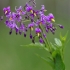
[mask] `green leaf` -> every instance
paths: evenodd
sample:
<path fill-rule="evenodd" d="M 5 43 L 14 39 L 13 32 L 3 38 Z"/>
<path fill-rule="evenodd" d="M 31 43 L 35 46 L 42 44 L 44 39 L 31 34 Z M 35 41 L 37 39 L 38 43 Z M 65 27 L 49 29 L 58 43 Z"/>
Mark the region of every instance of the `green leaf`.
<path fill-rule="evenodd" d="M 55 44 L 59 47 L 62 46 L 62 42 L 57 38 L 53 39 L 55 40 Z"/>
<path fill-rule="evenodd" d="M 32 48 L 37 47 L 41 47 L 39 48 L 44 47 L 44 44 L 36 43 L 35 44 L 33 43 L 26 45 L 22 45 L 20 46 L 29 47 L 34 47 Z"/>
<path fill-rule="evenodd" d="M 35 48 L 46 49 L 44 50 L 49 51 L 45 46 L 44 44 L 38 43 L 34 43 L 36 44 L 32 43 L 28 45 L 20 45 L 24 47 Z"/>
<path fill-rule="evenodd" d="M 40 58 L 52 67 L 54 67 L 54 65 L 53 60 L 49 57 L 48 56 L 46 60 L 44 57 L 43 57 L 37 54 L 35 55 L 39 57 L 40 57 Z"/>
<path fill-rule="evenodd" d="M 58 52 L 59 54 L 59 50 L 56 50 L 52 52 L 52 56 L 54 59 L 57 54 Z"/>
<path fill-rule="evenodd" d="M 66 36 L 62 36 L 61 32 L 60 34 L 60 38 L 63 43 L 66 41 L 69 31 L 66 31 L 68 32 L 64 35 Z"/>
<path fill-rule="evenodd" d="M 52 70 L 65 70 L 65 66 L 60 54 L 57 54 L 55 58 L 54 59 L 54 69 Z"/>
<path fill-rule="evenodd" d="M 55 46 L 50 42 L 51 47 L 53 51 L 57 49 L 56 46 Z"/>

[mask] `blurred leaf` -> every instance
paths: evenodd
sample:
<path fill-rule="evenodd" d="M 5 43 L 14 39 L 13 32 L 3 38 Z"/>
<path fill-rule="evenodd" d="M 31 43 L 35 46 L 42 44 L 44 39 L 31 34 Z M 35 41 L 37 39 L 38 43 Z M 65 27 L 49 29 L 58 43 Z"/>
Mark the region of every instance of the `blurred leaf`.
<path fill-rule="evenodd" d="M 55 58 L 54 57 L 55 62 L 54 60 L 54 67 L 55 65 L 54 70 L 65 70 L 65 66 L 60 54 L 57 54 Z"/>
<path fill-rule="evenodd" d="M 48 56 L 46 60 L 44 57 L 43 57 L 37 54 L 35 55 L 39 57 L 42 59 L 48 64 L 52 67 L 54 67 L 54 65 L 53 60 L 49 57 Z"/>
<path fill-rule="evenodd" d="M 67 34 L 66 32 L 65 36 L 62 36 L 61 32 L 60 34 L 60 38 L 63 44 L 66 40 L 68 35 L 69 30 L 68 32 L 67 30 Z"/>
<path fill-rule="evenodd" d="M 49 51 L 45 46 L 44 44 L 38 43 L 34 43 L 36 44 L 32 43 L 28 45 L 20 45 L 24 47 L 35 48 L 46 49 L 44 50 Z"/>
<path fill-rule="evenodd" d="M 38 43 L 34 43 L 36 44 L 32 43 L 27 45 L 22 45 L 20 46 L 29 47 L 34 47 L 32 48 L 36 47 L 40 47 L 38 48 L 44 47 L 44 44 Z"/>
<path fill-rule="evenodd" d="M 56 45 L 60 47 L 61 45 L 62 47 L 62 42 L 57 38 L 53 39 L 55 40 Z"/>
<path fill-rule="evenodd" d="M 52 52 L 52 57 L 55 58 L 55 57 L 58 52 L 58 50 L 56 50 Z"/>
<path fill-rule="evenodd" d="M 52 50 L 56 50 L 56 48 L 50 41 L 50 44 L 52 48 Z"/>
<path fill-rule="evenodd" d="M 66 45 L 70 42 L 70 38 L 69 38 L 66 43 Z"/>

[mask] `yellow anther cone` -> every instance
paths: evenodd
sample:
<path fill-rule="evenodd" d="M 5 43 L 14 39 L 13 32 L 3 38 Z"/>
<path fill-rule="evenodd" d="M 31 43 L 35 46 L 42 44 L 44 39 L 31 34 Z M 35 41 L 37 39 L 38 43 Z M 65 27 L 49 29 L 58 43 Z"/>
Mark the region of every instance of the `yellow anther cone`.
<path fill-rule="evenodd" d="M 36 13 L 34 13 L 34 16 L 36 16 Z"/>
<path fill-rule="evenodd" d="M 33 31 L 33 27 L 31 27 L 32 32 Z"/>
<path fill-rule="evenodd" d="M 40 33 L 37 33 L 38 37 L 40 36 Z"/>
<path fill-rule="evenodd" d="M 47 10 L 44 10 L 45 13 Z"/>
<path fill-rule="evenodd" d="M 33 13 L 33 10 L 30 10 L 31 13 Z"/>
<path fill-rule="evenodd" d="M 55 22 L 54 18 L 53 20 L 52 18 L 51 21 Z"/>
<path fill-rule="evenodd" d="M 5 14 L 7 14 L 7 11 L 5 11 Z"/>

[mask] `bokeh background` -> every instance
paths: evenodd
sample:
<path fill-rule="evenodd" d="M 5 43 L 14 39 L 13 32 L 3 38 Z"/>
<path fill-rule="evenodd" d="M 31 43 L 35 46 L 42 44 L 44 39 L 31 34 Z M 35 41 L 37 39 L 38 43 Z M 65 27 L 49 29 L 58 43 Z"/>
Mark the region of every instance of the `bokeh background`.
<path fill-rule="evenodd" d="M 37 48 L 32 48 L 22 47 L 19 45 L 26 45 L 32 42 L 31 41 L 29 38 L 28 34 L 27 33 L 27 38 L 24 38 L 23 35 L 15 35 L 15 32 L 12 33 L 12 35 L 9 35 L 9 29 L 5 26 L 4 21 L 6 20 L 0 22 L 0 70 L 52 70 L 50 66 L 43 61 L 43 60 L 39 58 L 34 54 L 36 53 L 46 58 L 47 56 L 48 54 L 49 56 L 48 52 L 45 51 L 45 50 Z M 69 31 L 68 38 L 69 40 L 70 36 L 70 0 L 36 0 L 37 5 L 37 9 L 41 8 L 41 5 L 43 5 L 43 3 L 48 11 L 47 10 L 46 14 L 51 13 L 53 13 L 55 17 L 56 21 L 56 23 L 60 23 L 60 24 L 64 25 L 64 29 L 59 29 L 58 27 L 58 30 L 57 30 L 55 35 L 50 34 L 52 33 L 47 34 L 47 38 L 54 43 L 54 37 L 60 38 L 59 37 L 59 35 L 61 31 L 62 35 L 65 35 L 66 32 Z M 23 7 L 28 0 L 0 0 L 0 16 L 3 15 L 3 7 L 6 7 L 10 5 L 11 6 L 11 10 L 14 11 L 15 6 L 18 6 L 18 8 L 21 4 Z M 65 56 L 64 61 L 66 66 L 66 70 L 70 70 L 70 43 L 68 43 L 67 47 L 65 49 Z"/>

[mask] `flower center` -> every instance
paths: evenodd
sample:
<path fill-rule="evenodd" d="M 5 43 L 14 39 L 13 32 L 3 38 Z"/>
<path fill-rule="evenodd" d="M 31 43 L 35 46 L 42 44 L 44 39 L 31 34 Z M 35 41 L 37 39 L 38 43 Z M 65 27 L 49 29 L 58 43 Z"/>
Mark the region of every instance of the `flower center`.
<path fill-rule="evenodd" d="M 10 17 L 9 20 L 12 20 L 12 17 Z"/>
<path fill-rule="evenodd" d="M 19 15 L 16 15 L 16 18 L 19 18 Z"/>
<path fill-rule="evenodd" d="M 22 13 L 22 10 L 18 11 L 21 13 Z"/>

